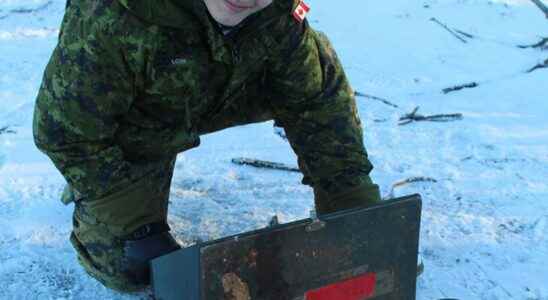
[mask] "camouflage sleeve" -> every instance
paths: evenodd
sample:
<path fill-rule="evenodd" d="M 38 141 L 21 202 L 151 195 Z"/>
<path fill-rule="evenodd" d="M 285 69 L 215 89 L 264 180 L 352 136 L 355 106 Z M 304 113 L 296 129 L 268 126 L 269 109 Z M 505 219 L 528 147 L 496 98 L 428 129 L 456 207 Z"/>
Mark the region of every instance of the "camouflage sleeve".
<path fill-rule="evenodd" d="M 362 129 L 353 93 L 338 59 L 325 35 L 311 29 L 307 22 L 298 23 L 291 19 L 285 22 L 292 24 L 284 32 L 278 43 L 281 47 L 276 60 L 272 62 L 271 76 L 277 99 L 272 101 L 276 112 L 275 119 L 285 130 L 291 145 L 298 157 L 301 170 L 305 175 L 303 183 L 314 186 L 317 206 L 320 197 L 330 199 L 321 201 L 338 201 L 350 194 L 358 193 L 362 200 L 370 202 L 379 200 L 378 186 L 373 183 L 369 176 L 372 167 L 364 147 Z"/>
<path fill-rule="evenodd" d="M 63 21 L 59 41 L 46 68 L 35 106 L 33 125 L 34 142 L 40 150 L 48 155 L 73 190 L 85 197 L 95 198 L 104 196 L 126 185 L 147 172 L 146 166 L 130 163 L 125 160 L 121 148 L 112 141 L 118 126 L 116 119 L 127 111 L 133 100 L 133 89 L 132 76 L 124 65 L 124 59 L 111 40 L 103 38 L 101 29 L 79 19 L 79 15 L 67 13 Z"/>

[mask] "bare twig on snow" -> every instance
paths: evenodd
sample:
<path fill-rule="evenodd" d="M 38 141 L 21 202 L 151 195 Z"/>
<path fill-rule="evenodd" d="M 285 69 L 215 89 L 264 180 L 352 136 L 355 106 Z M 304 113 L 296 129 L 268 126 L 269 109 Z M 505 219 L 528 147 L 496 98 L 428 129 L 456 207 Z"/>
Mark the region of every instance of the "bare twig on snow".
<path fill-rule="evenodd" d="M 455 32 L 456 32 L 468 38 L 473 39 L 477 37 L 469 33 L 465 32 L 461 30 L 455 29 L 454 27 Z"/>
<path fill-rule="evenodd" d="M 370 95 L 366 94 L 357 91 L 353 94 L 358 97 L 361 97 L 373 100 L 379 101 L 385 104 L 395 108 L 399 108 L 399 106 L 391 102 L 386 99 Z"/>
<path fill-rule="evenodd" d="M 8 126 L 4 126 L 6 127 L 0 127 L 0 135 L 3 134 L 14 134 L 17 132 L 13 130 Z"/>
<path fill-rule="evenodd" d="M 292 172 L 300 172 L 299 168 L 294 167 L 281 163 L 265 161 L 255 159 L 245 158 L 233 158 L 232 163 L 239 165 L 247 165 L 259 168 L 271 169 L 287 171 Z"/>
<path fill-rule="evenodd" d="M 392 185 L 391 190 L 388 196 L 388 198 L 394 198 L 394 193 L 396 188 L 409 184 L 413 183 L 422 182 L 436 183 L 439 182 L 435 179 L 430 177 L 419 176 L 417 177 L 412 177 L 399 181 L 396 182 Z"/>
<path fill-rule="evenodd" d="M 398 120 L 403 121 L 407 121 L 405 122 L 400 122 L 399 126 L 400 125 L 404 125 L 411 122 L 416 118 L 417 114 L 418 111 L 420 107 L 418 106 L 414 108 L 412 112 L 405 115 L 399 118 L 401 119 Z M 410 122 L 407 122 L 408 121 Z M 404 123 L 406 124 L 403 124 Z"/>
<path fill-rule="evenodd" d="M 18 8 L 10 10 L 8 14 L 1 16 L 0 15 L 0 20 L 4 19 L 8 17 L 12 14 L 25 14 L 36 13 L 46 9 L 51 5 L 53 4 L 53 0 L 50 0 L 45 3 L 35 8 Z"/>
<path fill-rule="evenodd" d="M 518 48 L 523 48 L 521 49 L 530 48 L 539 48 L 542 50 L 548 49 L 548 37 L 544 37 L 537 43 L 530 45 L 518 45 Z"/>
<path fill-rule="evenodd" d="M 463 38 L 460 36 L 446 25 L 445 24 L 441 22 L 437 19 L 433 17 L 430 20 L 434 22 L 442 27 L 462 42 L 465 43 L 467 43 L 467 41 Z"/>
<path fill-rule="evenodd" d="M 540 0 L 530 0 L 545 14 L 545 16 L 548 20 L 548 7 Z"/>
<path fill-rule="evenodd" d="M 472 82 L 470 83 L 459 85 L 452 87 L 446 88 L 441 91 L 445 94 L 446 94 L 468 88 L 474 88 L 479 86 L 480 85 L 476 82 Z"/>
<path fill-rule="evenodd" d="M 547 59 L 542 63 L 540 63 L 536 65 L 532 68 L 527 71 L 526 72 L 526 73 L 530 73 L 538 69 L 547 68 L 548 68 L 548 59 Z"/>
<path fill-rule="evenodd" d="M 54 2 L 50 0 L 43 4 L 35 8 L 17 8 L 10 11 L 10 13 L 18 14 L 22 14 L 35 13 L 46 9 Z"/>
<path fill-rule="evenodd" d="M 417 113 L 420 107 L 416 107 L 412 112 L 407 114 L 403 116 L 399 119 L 400 123 L 398 125 L 402 126 L 418 121 L 443 122 L 448 122 L 453 121 L 460 120 L 464 117 L 461 113 L 449 114 L 440 114 L 425 116 L 418 114 Z"/>
<path fill-rule="evenodd" d="M 384 118 L 380 119 L 374 119 L 373 121 L 376 123 L 383 123 L 388 121 L 388 119 Z"/>

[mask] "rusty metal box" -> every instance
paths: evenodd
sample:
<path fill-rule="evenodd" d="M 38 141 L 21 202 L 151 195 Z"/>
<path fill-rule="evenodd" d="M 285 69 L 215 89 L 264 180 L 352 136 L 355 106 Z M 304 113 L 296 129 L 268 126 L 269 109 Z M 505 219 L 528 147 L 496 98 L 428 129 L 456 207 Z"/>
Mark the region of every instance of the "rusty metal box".
<path fill-rule="evenodd" d="M 415 300 L 418 246 L 421 210 L 421 199 L 419 194 L 387 201 L 372 207 L 353 209 L 323 216 L 318 219 L 308 219 L 274 226 L 196 245 L 153 260 L 151 264 L 153 288 L 157 300 L 363 300 L 367 299 L 384 300 Z"/>

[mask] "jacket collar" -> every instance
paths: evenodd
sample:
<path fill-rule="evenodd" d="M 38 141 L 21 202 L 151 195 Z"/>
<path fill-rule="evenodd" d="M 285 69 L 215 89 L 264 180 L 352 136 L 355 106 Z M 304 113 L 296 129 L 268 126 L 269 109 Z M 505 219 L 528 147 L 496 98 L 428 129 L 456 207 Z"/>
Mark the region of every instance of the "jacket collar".
<path fill-rule="evenodd" d="M 221 62 L 230 63 L 232 55 L 225 45 L 230 44 L 233 48 L 237 40 L 254 32 L 272 21 L 280 18 L 285 14 L 290 14 L 292 10 L 301 0 L 273 0 L 272 4 L 252 16 L 250 22 L 236 33 L 227 38 L 220 32 L 217 26 L 210 17 L 206 7 L 202 0 L 118 0 L 121 4 L 138 17 L 150 23 L 162 26 L 172 27 L 195 32 L 197 25 L 205 31 L 212 54 L 214 59 Z"/>

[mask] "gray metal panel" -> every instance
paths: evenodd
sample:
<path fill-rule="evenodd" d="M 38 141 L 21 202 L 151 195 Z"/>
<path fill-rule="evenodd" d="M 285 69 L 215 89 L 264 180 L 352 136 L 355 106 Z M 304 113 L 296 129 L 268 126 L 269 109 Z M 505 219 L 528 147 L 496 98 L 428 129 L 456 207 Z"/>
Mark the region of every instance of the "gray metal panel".
<path fill-rule="evenodd" d="M 366 299 L 385 300 L 415 300 L 416 271 L 421 209 L 421 200 L 419 194 L 383 202 L 375 207 L 352 209 L 320 218 L 325 224 L 321 226 L 308 219 L 245 233 L 205 243 L 178 251 L 153 261 L 153 284 L 157 299 L 216 300 L 301 300 L 307 292 L 332 284 L 358 277 L 364 274 L 376 273 L 377 281 L 374 295 Z"/>
<path fill-rule="evenodd" d="M 323 217 L 324 226 L 312 226 L 315 230 L 310 230 L 311 219 L 292 223 L 243 234 L 208 243 L 201 248 L 202 300 L 285 300 L 302 299 L 306 292 L 331 284 L 347 280 L 360 275 L 370 273 L 384 274 L 377 284 L 380 289 L 372 299 L 385 300 L 406 300 L 415 299 L 416 268 L 421 205 L 419 195 L 384 202 L 374 207 L 349 210 Z"/>
<path fill-rule="evenodd" d="M 175 251 L 167 255 L 155 259 L 151 261 L 152 284 L 156 300 L 199 300 L 200 282 L 200 261 L 199 254 L 200 256 L 199 246 L 193 246 L 188 248 Z"/>

